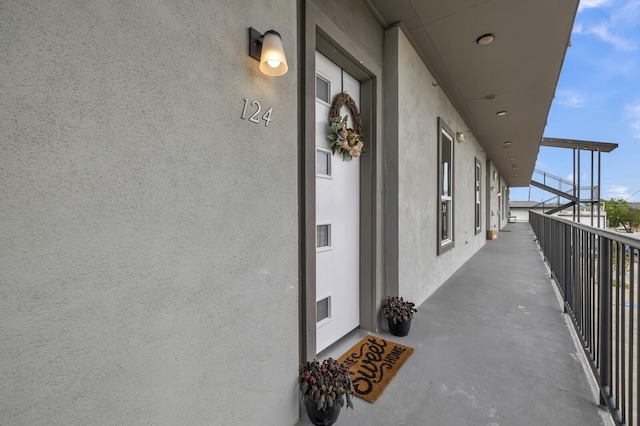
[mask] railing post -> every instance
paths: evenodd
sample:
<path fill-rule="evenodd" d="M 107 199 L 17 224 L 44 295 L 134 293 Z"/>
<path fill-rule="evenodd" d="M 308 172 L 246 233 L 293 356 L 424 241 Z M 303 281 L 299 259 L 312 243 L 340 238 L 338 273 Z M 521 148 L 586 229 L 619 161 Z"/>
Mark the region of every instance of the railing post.
<path fill-rule="evenodd" d="M 603 393 L 607 393 L 607 397 L 611 397 L 611 289 L 611 241 L 601 236 L 599 238 L 598 262 L 599 276 L 599 311 L 600 330 L 599 379 L 601 391 L 600 394 L 600 405 L 606 405 Z"/>
<path fill-rule="evenodd" d="M 563 224 L 563 238 L 564 260 L 563 289 L 563 312 L 567 314 L 567 305 L 569 298 L 568 292 L 569 290 L 569 284 L 571 277 L 572 264 L 571 263 L 571 228 L 567 224 Z"/>

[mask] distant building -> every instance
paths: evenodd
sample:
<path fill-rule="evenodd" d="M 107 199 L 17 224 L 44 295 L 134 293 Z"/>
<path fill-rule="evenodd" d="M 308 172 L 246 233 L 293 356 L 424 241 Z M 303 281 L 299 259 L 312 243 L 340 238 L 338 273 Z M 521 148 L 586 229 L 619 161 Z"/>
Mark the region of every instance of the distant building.
<path fill-rule="evenodd" d="M 511 201 L 509 214 L 510 222 L 529 222 L 529 210 L 543 214 L 557 207 L 558 203 L 542 203 L 534 201 Z M 607 221 L 604 203 L 600 207 L 600 220 L 598 226 L 598 217 L 597 208 L 594 204 L 592 216 L 590 205 L 582 205 L 579 211 L 578 222 L 588 225 L 602 228 L 606 228 Z M 573 219 L 573 208 L 569 208 L 551 215 L 564 218 L 571 220 Z"/>

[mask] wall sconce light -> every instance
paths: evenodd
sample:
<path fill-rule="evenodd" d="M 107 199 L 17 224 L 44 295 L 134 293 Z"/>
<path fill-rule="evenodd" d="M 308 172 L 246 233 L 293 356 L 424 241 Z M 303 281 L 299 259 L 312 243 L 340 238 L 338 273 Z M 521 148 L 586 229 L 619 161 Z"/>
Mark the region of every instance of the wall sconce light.
<path fill-rule="evenodd" d="M 493 174 L 493 180 L 497 180 L 498 179 L 498 175 L 497 171 L 494 171 Z"/>
<path fill-rule="evenodd" d="M 249 56 L 260 61 L 259 69 L 265 74 L 271 76 L 281 76 L 287 73 L 288 67 L 284 51 L 281 37 L 279 33 L 273 30 L 269 30 L 262 34 L 253 28 L 249 28 Z"/>
<path fill-rule="evenodd" d="M 465 137 L 464 133 L 461 132 L 457 132 L 456 135 L 456 140 L 460 143 L 464 143 L 465 141 Z"/>

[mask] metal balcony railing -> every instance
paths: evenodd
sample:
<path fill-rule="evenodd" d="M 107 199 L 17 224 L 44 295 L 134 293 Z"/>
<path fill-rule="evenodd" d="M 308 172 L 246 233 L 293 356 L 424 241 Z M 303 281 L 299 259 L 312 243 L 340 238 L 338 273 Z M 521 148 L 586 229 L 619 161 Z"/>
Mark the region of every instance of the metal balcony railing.
<path fill-rule="evenodd" d="M 640 398 L 638 386 L 640 382 L 640 369 L 638 353 L 639 342 L 637 332 L 640 319 L 638 313 L 640 282 L 638 259 L 640 248 L 640 240 L 563 219 L 529 211 L 529 219 L 552 275 L 563 298 L 565 310 L 570 316 L 600 388 L 601 404 L 607 406 L 616 425 L 640 425 L 638 417 Z"/>

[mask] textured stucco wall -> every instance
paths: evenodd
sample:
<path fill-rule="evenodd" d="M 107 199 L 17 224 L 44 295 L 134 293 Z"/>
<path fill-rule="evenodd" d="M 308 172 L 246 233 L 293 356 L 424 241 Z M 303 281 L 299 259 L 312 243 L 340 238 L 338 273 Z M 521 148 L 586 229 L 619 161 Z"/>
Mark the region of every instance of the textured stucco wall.
<path fill-rule="evenodd" d="M 324 14 L 342 31 L 349 36 L 351 42 L 358 46 L 368 57 L 374 64 L 382 66 L 384 62 L 384 32 L 370 11 L 361 0 L 311 0 L 322 13 Z M 328 35 L 332 37 L 333 33 Z M 364 58 L 358 58 L 360 61 Z M 349 52 L 353 54 L 356 52 Z"/>
<path fill-rule="evenodd" d="M 386 33 L 393 46 L 397 43 L 398 103 L 397 167 L 391 173 L 397 173 L 398 209 L 397 217 L 398 265 L 398 293 L 420 304 L 431 294 L 485 243 L 484 233 L 475 234 L 474 217 L 474 186 L 475 156 L 484 164 L 485 156 L 482 150 L 441 88 L 433 86 L 434 80 L 429 71 L 399 28 L 393 28 Z M 454 148 L 455 234 L 455 248 L 437 256 L 437 221 L 438 201 L 437 178 L 437 120 L 441 116 L 454 132 L 465 132 L 466 142 L 456 143 Z M 388 90 L 386 96 L 392 95 Z"/>
<path fill-rule="evenodd" d="M 7 1 L 0 4 L 0 269 L 0 421 L 4 425 L 61 424 L 143 424 L 292 425 L 297 418 L 298 311 L 296 69 L 296 4 L 293 0 L 255 1 L 150 1 L 122 2 L 49 0 L 27 2 Z M 290 68 L 287 76 L 276 78 L 260 75 L 257 62 L 247 56 L 248 26 L 264 31 L 274 28 L 282 34 Z M 244 97 L 274 108 L 270 127 L 240 119 Z"/>

